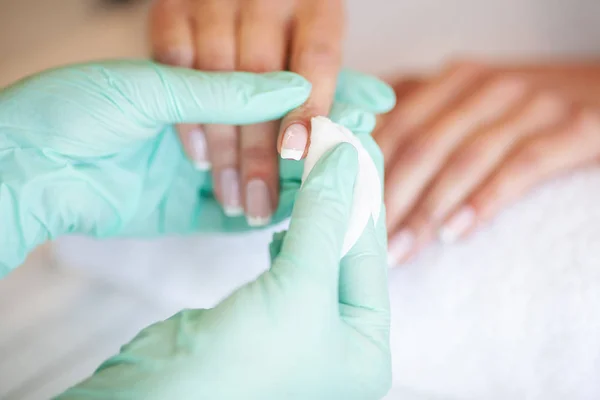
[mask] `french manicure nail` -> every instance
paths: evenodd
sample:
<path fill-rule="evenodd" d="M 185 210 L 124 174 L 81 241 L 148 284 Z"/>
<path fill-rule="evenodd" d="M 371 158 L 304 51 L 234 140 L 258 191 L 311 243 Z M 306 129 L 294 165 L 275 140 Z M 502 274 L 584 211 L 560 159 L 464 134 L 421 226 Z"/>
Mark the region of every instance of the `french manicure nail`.
<path fill-rule="evenodd" d="M 246 216 L 249 227 L 259 227 L 267 225 L 271 221 L 272 213 L 272 205 L 269 190 L 265 182 L 259 179 L 255 179 L 248 182 L 246 196 Z"/>
<path fill-rule="evenodd" d="M 402 230 L 390 240 L 388 245 L 389 249 L 388 258 L 388 263 L 390 267 L 394 267 L 399 263 L 405 260 L 408 255 L 413 248 L 415 240 L 414 235 L 408 230 Z"/>
<path fill-rule="evenodd" d="M 223 170 L 220 174 L 221 191 L 225 216 L 236 217 L 243 215 L 243 208 L 241 204 L 239 177 L 238 171 L 233 168 L 228 168 Z"/>
<path fill-rule="evenodd" d="M 306 127 L 299 123 L 294 123 L 285 130 L 282 142 L 281 156 L 283 159 L 300 160 L 305 151 L 306 146 L 308 142 L 308 131 Z"/>
<path fill-rule="evenodd" d="M 211 165 L 209 161 L 208 154 L 208 149 L 205 135 L 203 131 L 198 128 L 194 128 L 190 133 L 190 141 L 192 153 L 193 161 L 196 168 L 203 171 L 210 169 Z"/>
<path fill-rule="evenodd" d="M 449 244 L 455 242 L 463 236 L 474 224 L 476 215 L 472 207 L 467 206 L 462 208 L 447 221 L 439 230 L 438 235 L 441 242 Z"/>

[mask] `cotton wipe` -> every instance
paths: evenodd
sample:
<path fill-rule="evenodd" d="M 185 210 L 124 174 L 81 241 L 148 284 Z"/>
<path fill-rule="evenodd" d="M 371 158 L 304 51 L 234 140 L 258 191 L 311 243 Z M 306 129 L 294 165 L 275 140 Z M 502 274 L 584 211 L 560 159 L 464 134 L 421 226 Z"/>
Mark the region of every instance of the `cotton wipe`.
<path fill-rule="evenodd" d="M 311 123 L 311 135 L 310 144 L 305 161 L 302 182 L 306 179 L 312 169 L 323 155 L 340 143 L 348 143 L 356 148 L 358 155 L 358 172 L 354 188 L 354 195 L 348 228 L 343 243 L 342 257 L 346 255 L 361 236 L 370 219 L 377 223 L 380 215 L 382 199 L 382 190 L 381 183 L 375 163 L 356 136 L 348 129 L 331 121 L 325 117 L 313 117 Z"/>

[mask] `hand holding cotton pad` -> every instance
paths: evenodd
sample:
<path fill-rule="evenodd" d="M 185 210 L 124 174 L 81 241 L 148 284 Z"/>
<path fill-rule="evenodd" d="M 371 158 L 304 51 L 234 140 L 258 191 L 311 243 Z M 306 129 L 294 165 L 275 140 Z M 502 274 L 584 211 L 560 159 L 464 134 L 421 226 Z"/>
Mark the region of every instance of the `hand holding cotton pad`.
<path fill-rule="evenodd" d="M 348 143 L 356 148 L 358 155 L 358 173 L 354 188 L 354 196 L 350 219 L 343 245 L 342 256 L 346 255 L 361 236 L 371 217 L 376 224 L 380 215 L 382 199 L 381 183 L 376 166 L 368 153 L 354 134 L 346 128 L 331 121 L 324 117 L 313 117 L 311 123 L 311 131 L 310 144 L 305 161 L 302 182 L 304 182 L 312 169 L 323 155 L 340 143 Z"/>

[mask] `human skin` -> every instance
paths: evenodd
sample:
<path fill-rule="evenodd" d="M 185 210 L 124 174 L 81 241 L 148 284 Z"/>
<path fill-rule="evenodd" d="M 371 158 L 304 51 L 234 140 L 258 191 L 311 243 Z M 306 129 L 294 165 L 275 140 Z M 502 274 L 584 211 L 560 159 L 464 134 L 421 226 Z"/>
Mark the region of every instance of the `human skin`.
<path fill-rule="evenodd" d="M 455 62 L 436 75 L 424 77 L 397 77 L 393 79 L 398 101 L 396 109 L 380 118 L 374 137 L 382 149 L 386 162 L 385 200 L 388 213 L 388 222 L 390 263 L 397 265 L 409 260 L 436 238 L 446 242 L 452 242 L 468 236 L 534 187 L 549 179 L 597 163 L 600 157 L 600 63 L 554 64 L 519 66 L 491 66 L 476 62 Z"/>
<path fill-rule="evenodd" d="M 150 13 L 150 34 L 154 57 L 160 62 L 203 70 L 265 72 L 284 70 L 294 71 L 307 79 L 312 85 L 311 97 L 302 105 L 281 120 L 240 127 L 225 125 L 204 125 L 188 124 L 178 126 L 179 135 L 187 154 L 199 169 L 212 168 L 216 196 L 227 215 L 234 216 L 245 214 L 250 225 L 263 226 L 269 222 L 278 202 L 279 186 L 278 157 L 289 159 L 303 159 L 309 139 L 310 117 L 328 114 L 332 104 L 341 60 L 341 47 L 344 29 L 344 0 L 156 0 Z"/>

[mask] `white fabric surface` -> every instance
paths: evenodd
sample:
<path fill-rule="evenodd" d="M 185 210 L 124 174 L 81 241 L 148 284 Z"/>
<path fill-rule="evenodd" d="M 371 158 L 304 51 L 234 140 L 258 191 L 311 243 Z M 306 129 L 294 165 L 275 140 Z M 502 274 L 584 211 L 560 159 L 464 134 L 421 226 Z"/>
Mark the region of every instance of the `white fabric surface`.
<path fill-rule="evenodd" d="M 357 150 L 358 162 L 358 171 L 354 187 L 353 200 L 349 222 L 343 245 L 341 257 L 345 256 L 360 237 L 371 218 L 376 224 L 380 214 L 382 202 L 381 183 L 375 164 L 360 142 L 351 131 L 340 125 L 334 123 L 326 117 L 316 117 L 311 119 L 311 137 L 309 149 L 305 160 L 302 181 L 303 183 L 321 157 L 340 143 L 349 143 Z"/>
<path fill-rule="evenodd" d="M 392 333 L 394 388 L 388 399 L 533 399 L 548 400 L 573 399 L 590 400 L 600 398 L 600 245 L 600 169 L 593 169 L 549 184 L 528 196 L 470 239 L 453 245 L 430 247 L 412 264 L 390 271 L 390 285 L 393 317 Z M 86 266 L 90 273 L 103 275 L 104 280 L 118 281 L 119 285 L 141 288 L 146 295 L 188 306 L 209 306 L 237 286 L 260 273 L 267 265 L 267 248 L 270 232 L 230 237 L 164 239 L 150 242 L 130 241 L 94 242 L 76 237 L 61 243 L 73 254 L 73 249 L 81 249 L 80 257 L 71 259 L 72 265 Z M 244 245 L 248 252 L 230 251 Z M 129 261 L 123 254 L 137 258 L 135 263 Z"/>

